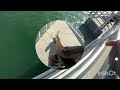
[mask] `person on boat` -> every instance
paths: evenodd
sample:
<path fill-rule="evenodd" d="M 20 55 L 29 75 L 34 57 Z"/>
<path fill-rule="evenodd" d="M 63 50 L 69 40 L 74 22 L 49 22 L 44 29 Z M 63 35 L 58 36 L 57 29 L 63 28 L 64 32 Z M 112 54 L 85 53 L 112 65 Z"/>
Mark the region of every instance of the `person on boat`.
<path fill-rule="evenodd" d="M 113 46 L 110 52 L 109 57 L 109 61 L 108 61 L 110 66 L 111 66 L 114 71 L 115 69 L 116 74 L 120 77 L 120 40 L 114 40 L 110 41 L 107 41 L 106 44 L 108 46 Z"/>

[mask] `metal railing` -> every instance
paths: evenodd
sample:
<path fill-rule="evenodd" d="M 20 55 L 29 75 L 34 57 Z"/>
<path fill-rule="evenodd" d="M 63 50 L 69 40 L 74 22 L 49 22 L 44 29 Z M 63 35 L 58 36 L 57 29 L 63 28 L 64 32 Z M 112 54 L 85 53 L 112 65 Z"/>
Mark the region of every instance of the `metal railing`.
<path fill-rule="evenodd" d="M 53 21 L 47 24 L 39 30 L 39 31 L 36 37 L 36 42 L 35 40 L 36 44 L 39 40 L 44 34 L 56 21 Z"/>
<path fill-rule="evenodd" d="M 105 27 L 106 26 L 108 27 L 108 31 L 110 29 L 108 25 L 109 23 L 111 26 L 111 28 L 114 24 L 110 21 L 114 21 L 115 23 L 114 16 L 119 12 L 117 11 L 91 11 L 89 14 L 90 20 L 94 18 L 100 25 L 95 31 L 100 30 L 101 30 L 105 32 L 107 31 Z M 101 23 L 102 20 L 103 23 Z M 106 31 L 104 31 L 104 30 L 105 30 Z"/>

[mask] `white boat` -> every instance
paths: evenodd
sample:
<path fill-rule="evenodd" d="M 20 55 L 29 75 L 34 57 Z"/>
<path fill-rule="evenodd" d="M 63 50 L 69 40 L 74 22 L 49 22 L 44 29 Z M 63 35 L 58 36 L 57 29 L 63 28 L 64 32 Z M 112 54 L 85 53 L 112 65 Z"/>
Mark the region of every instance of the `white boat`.
<path fill-rule="evenodd" d="M 112 19 L 115 21 L 113 17 L 116 15 L 114 14 L 109 15 L 109 17 L 105 22 L 101 16 L 93 17 L 99 13 L 97 12 L 101 13 L 99 12 L 101 11 L 96 11 L 94 16 L 89 18 L 96 24 L 98 28 L 95 29 L 94 33 L 98 30 L 102 30 L 102 33 L 94 40 L 87 45 L 85 46 L 85 50 L 83 55 L 81 59 L 78 62 L 78 63 L 71 67 L 72 68 L 62 70 L 50 69 L 39 75 L 33 78 L 34 79 L 99 79 L 114 78 L 102 74 L 100 75 L 99 76 L 99 72 L 106 71 L 106 73 L 110 66 L 108 63 L 109 55 L 112 47 L 109 47 L 105 45 L 105 42 L 109 40 L 120 39 L 120 24 L 118 21 L 115 25 L 115 22 L 108 22 Z M 40 31 L 37 37 L 36 44 L 36 48 L 38 57 L 43 61 L 43 63 L 47 65 L 48 67 L 48 60 L 49 50 L 45 52 L 46 47 L 48 46 L 51 41 L 52 43 L 52 38 L 49 37 L 54 37 L 57 31 L 61 30 L 60 36 L 61 42 L 62 42 L 64 46 L 68 46 L 83 45 L 84 47 L 85 43 L 84 38 L 81 37 L 79 32 L 73 28 L 71 24 L 69 22 L 65 21 L 58 20 L 48 24 L 40 30 Z M 86 23 L 90 23 L 89 21 Z M 50 46 L 53 48 L 55 47 Z"/>

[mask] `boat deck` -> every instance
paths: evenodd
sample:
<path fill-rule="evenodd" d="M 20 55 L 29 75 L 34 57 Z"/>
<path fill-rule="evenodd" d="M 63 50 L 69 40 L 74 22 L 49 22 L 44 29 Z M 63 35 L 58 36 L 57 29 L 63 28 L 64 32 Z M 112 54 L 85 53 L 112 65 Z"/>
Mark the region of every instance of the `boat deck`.
<path fill-rule="evenodd" d="M 53 43 L 53 38 L 51 37 L 55 37 L 59 30 L 59 35 L 58 35 L 60 38 L 61 42 L 63 46 L 80 46 L 81 44 L 78 39 L 77 39 L 75 35 L 66 22 L 61 20 L 58 20 L 47 30 L 46 31 L 42 37 L 38 40 L 35 46 L 37 54 L 39 58 L 42 62 L 44 64 L 47 66 L 48 66 L 48 58 L 49 54 L 54 54 L 55 52 L 55 43 Z"/>

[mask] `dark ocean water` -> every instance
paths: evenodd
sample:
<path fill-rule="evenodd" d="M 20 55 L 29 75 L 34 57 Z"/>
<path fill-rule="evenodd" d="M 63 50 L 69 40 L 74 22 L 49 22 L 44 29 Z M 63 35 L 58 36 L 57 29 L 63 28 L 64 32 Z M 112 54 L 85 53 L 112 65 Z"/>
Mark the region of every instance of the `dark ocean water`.
<path fill-rule="evenodd" d="M 76 30 L 82 22 L 83 24 L 86 19 L 87 17 L 88 16 L 84 13 L 86 12 L 74 11 L 75 12 L 71 11 L 48 11 L 0 11 L 0 78 L 31 78 L 49 69 L 43 64 L 42 64 L 37 56 L 35 49 L 35 44 L 36 36 L 39 30 L 46 24 L 54 20 L 58 20 L 58 19 L 62 20 L 66 20 L 70 22 Z"/>

